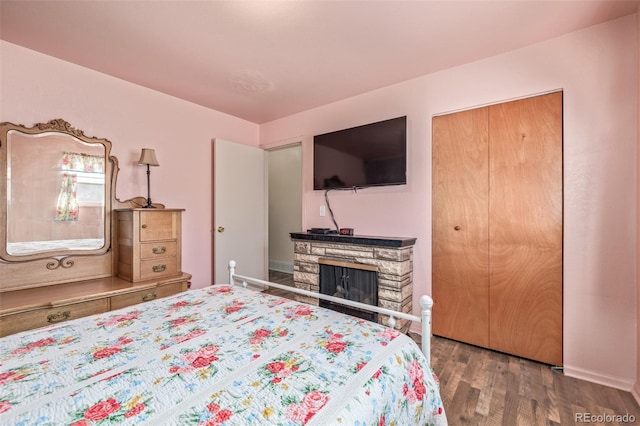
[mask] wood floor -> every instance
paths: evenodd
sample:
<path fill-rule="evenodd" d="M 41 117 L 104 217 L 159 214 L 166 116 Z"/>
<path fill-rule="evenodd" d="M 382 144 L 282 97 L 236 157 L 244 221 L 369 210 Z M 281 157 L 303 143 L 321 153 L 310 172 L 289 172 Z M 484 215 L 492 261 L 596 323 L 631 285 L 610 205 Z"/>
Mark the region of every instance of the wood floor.
<path fill-rule="evenodd" d="M 450 425 L 570 425 L 593 422 L 580 421 L 581 412 L 595 416 L 628 414 L 636 419 L 630 424 L 640 424 L 640 410 L 631 393 L 565 376 L 562 372 L 553 370 L 547 365 L 437 337 L 432 337 L 432 366 L 441 381 L 441 393 Z M 594 424 L 623 424 L 610 421 Z"/>
<path fill-rule="evenodd" d="M 596 425 L 640 424 L 640 408 L 630 393 L 565 376 L 561 371 L 552 370 L 550 366 L 434 336 L 432 340 L 432 366 L 440 381 L 442 398 L 450 425 L 540 426 L 589 424 Z M 269 281 L 291 285 L 291 274 L 270 271 Z M 617 422 L 615 416 L 624 416 L 634 420 L 625 422 L 622 417 Z M 286 292 L 274 291 L 281 296 L 288 297 Z M 420 335 L 410 335 L 419 343 Z"/>

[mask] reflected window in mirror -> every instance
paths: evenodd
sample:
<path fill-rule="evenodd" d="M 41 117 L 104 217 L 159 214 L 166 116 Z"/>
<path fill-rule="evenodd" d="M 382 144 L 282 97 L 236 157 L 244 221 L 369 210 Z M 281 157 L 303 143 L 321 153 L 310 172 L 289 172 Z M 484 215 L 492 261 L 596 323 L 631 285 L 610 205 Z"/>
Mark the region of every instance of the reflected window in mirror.
<path fill-rule="evenodd" d="M 105 183 L 105 173 L 93 173 L 77 172 L 77 194 L 79 205 L 88 207 L 92 206 L 96 206 L 100 207 L 104 206 L 104 201 L 105 193 L 104 189 Z"/>

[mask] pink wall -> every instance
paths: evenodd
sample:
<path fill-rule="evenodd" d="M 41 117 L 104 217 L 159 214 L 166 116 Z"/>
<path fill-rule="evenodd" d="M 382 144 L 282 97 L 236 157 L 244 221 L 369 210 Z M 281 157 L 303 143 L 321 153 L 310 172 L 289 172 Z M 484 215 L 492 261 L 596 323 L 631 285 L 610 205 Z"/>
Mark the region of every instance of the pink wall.
<path fill-rule="evenodd" d="M 638 145 L 636 153 L 637 165 L 637 176 L 636 183 L 638 192 L 636 193 L 638 203 L 636 205 L 637 222 L 636 235 L 636 290 L 637 304 L 638 308 L 637 313 L 636 331 L 637 335 L 637 349 L 636 382 L 632 392 L 637 401 L 640 405 L 640 92 L 638 92 Z M 636 34 L 638 37 L 638 67 L 640 70 L 640 3 L 636 15 Z M 638 87 L 640 91 L 640 72 L 638 72 Z"/>
<path fill-rule="evenodd" d="M 120 169 L 117 185 L 117 197 L 122 200 L 141 195 L 146 196 L 146 169 L 137 165 L 142 147 L 155 148 L 160 166 L 151 170 L 151 196 L 153 201 L 163 203 L 169 207 L 186 208 L 183 218 L 183 270 L 193 274 L 193 287 L 211 285 L 211 257 L 212 179 L 211 140 L 216 137 L 257 146 L 259 130 L 258 125 L 169 96 L 5 42 L 0 41 L 0 120 L 29 125 L 61 117 L 90 136 L 105 137 L 113 143 L 112 154 L 118 158 Z"/>
<path fill-rule="evenodd" d="M 323 192 L 311 190 L 311 135 L 403 115 L 408 116 L 409 184 L 402 187 L 374 188 L 353 192 L 332 192 L 329 197 L 340 227 L 352 227 L 360 234 L 418 237 L 414 252 L 414 294 L 431 293 L 431 119 L 433 115 L 560 89 L 564 89 L 564 204 L 564 367 L 567 374 L 629 390 L 636 380 L 637 359 L 636 232 L 638 221 L 636 210 L 638 117 L 636 111 L 638 94 L 636 16 L 629 16 L 611 22 L 505 54 L 428 75 L 262 125 L 260 135 L 262 146 L 270 146 L 303 134 L 304 227 L 318 226 L 332 227 L 329 217 L 318 217 L 319 206 L 324 204 Z M 414 311 L 418 312 L 418 299 L 414 297 Z"/>

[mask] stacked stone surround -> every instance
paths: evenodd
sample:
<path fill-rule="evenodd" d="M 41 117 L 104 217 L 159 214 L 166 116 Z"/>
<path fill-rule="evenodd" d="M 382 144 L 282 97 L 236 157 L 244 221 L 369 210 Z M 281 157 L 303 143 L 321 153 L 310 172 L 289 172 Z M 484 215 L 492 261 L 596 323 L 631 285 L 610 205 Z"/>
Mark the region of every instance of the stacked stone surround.
<path fill-rule="evenodd" d="M 300 234 L 291 233 L 294 244 L 294 269 L 293 278 L 295 287 L 306 290 L 319 293 L 319 263 L 320 259 L 338 261 L 356 264 L 350 267 L 357 268 L 357 264 L 370 265 L 376 266 L 378 271 L 378 306 L 393 310 L 411 314 L 412 310 L 413 276 L 413 245 L 416 239 L 402 239 L 379 237 L 349 237 Z M 407 332 L 410 324 L 408 320 L 398 320 L 395 327 Z M 318 299 L 298 296 L 298 300 L 317 305 Z M 379 322 L 386 324 L 387 317 L 379 314 Z"/>

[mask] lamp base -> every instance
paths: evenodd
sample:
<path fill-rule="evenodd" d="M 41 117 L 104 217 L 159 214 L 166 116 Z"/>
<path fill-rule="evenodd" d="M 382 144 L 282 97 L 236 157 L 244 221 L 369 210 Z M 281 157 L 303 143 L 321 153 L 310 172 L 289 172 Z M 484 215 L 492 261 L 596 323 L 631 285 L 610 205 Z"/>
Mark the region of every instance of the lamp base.
<path fill-rule="evenodd" d="M 152 203 L 152 202 L 149 196 L 146 201 L 147 201 L 147 204 L 141 207 L 144 208 L 156 208 Z"/>

